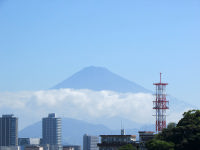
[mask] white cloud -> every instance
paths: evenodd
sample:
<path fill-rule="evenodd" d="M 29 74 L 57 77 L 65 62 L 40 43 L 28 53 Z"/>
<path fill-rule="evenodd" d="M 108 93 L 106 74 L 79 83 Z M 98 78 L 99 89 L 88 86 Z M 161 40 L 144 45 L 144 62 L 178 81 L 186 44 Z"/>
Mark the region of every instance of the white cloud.
<path fill-rule="evenodd" d="M 37 91 L 29 92 L 31 91 L 23 92 L 6 92 L 0 93 L 0 113 L 14 113 L 20 120 L 20 127 L 22 128 L 27 125 L 37 121 L 44 117 L 49 113 L 54 112 L 58 114 L 58 116 L 65 117 L 69 117 L 84 120 L 94 120 L 97 118 L 103 117 L 107 118 L 117 116 L 123 117 L 132 121 L 142 123 L 153 123 L 154 121 L 152 106 L 153 97 L 151 94 L 141 93 L 135 93 L 137 94 L 129 93 L 120 93 L 109 91 L 99 91 L 83 90 L 63 89 L 58 90 L 49 90 Z"/>

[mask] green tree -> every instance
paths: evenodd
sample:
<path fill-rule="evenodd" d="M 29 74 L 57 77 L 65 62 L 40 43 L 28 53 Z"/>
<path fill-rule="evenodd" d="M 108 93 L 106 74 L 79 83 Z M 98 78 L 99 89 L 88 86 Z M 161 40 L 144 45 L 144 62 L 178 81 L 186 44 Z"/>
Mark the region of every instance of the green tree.
<path fill-rule="evenodd" d="M 167 125 L 167 129 L 171 129 L 176 127 L 176 123 L 172 122 L 171 122 Z"/>
<path fill-rule="evenodd" d="M 127 144 L 127 145 L 122 146 L 118 149 L 121 150 L 138 150 L 131 144 Z"/>
<path fill-rule="evenodd" d="M 189 111 L 184 113 L 183 116 L 183 118 L 178 122 L 177 126 L 189 126 L 187 125 L 199 126 L 200 124 L 200 110 L 189 110 Z"/>
<path fill-rule="evenodd" d="M 161 140 L 154 139 L 146 143 L 146 148 L 147 146 L 148 150 L 174 150 L 174 143 L 170 142 L 163 141 Z"/>

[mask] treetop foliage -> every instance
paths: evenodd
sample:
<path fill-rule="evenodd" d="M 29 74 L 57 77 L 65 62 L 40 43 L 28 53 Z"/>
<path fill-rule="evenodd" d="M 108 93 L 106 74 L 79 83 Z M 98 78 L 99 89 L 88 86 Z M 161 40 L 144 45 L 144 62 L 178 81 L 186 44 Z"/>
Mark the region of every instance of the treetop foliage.
<path fill-rule="evenodd" d="M 200 124 L 200 110 L 189 110 L 189 111 L 184 113 L 183 116 L 183 118 L 178 122 L 177 126 L 186 126 L 190 125 L 195 126 L 199 126 Z"/>
<path fill-rule="evenodd" d="M 186 111 L 183 115 L 183 118 L 179 121 L 177 125 L 173 127 L 173 124 L 170 125 L 169 128 L 163 129 L 164 130 L 157 135 L 156 134 L 155 138 L 147 143 L 147 148 L 150 150 L 153 146 L 155 150 L 157 145 L 157 150 L 160 147 L 167 147 L 167 145 L 170 149 L 181 150 L 199 150 L 200 148 L 200 110 L 191 110 L 187 112 Z"/>
<path fill-rule="evenodd" d="M 121 150 L 138 150 L 131 144 L 127 144 L 127 145 L 122 146 L 118 149 Z"/>

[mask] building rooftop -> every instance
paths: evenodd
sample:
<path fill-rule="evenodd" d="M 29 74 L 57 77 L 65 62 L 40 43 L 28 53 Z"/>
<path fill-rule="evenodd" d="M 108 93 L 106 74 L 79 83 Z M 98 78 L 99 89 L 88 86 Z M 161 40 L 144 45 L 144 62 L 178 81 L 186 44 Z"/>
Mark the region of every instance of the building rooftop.
<path fill-rule="evenodd" d="M 128 137 L 132 137 L 136 138 L 136 135 L 99 135 L 102 137 L 126 137 L 124 136 Z"/>
<path fill-rule="evenodd" d="M 48 117 L 51 118 L 55 118 L 55 113 L 52 113 L 48 114 Z"/>
<path fill-rule="evenodd" d="M 14 116 L 13 114 L 6 114 L 1 116 L 4 118 L 10 118 Z"/>

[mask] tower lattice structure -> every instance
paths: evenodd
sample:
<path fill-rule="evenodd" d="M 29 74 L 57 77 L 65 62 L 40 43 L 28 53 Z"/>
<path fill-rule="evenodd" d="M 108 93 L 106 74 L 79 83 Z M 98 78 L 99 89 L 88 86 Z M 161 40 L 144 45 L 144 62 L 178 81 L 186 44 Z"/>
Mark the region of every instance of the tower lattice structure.
<path fill-rule="evenodd" d="M 167 87 L 168 83 L 162 83 L 161 80 L 161 72 L 160 75 L 160 82 L 158 83 L 154 83 L 155 87 L 156 85 L 155 101 L 153 101 L 153 109 L 157 110 L 156 111 L 155 118 L 156 116 L 156 125 L 155 123 L 156 128 L 156 132 L 162 131 L 163 128 L 166 128 L 166 110 L 169 109 L 169 101 L 167 101 L 166 89 L 166 85 Z"/>

